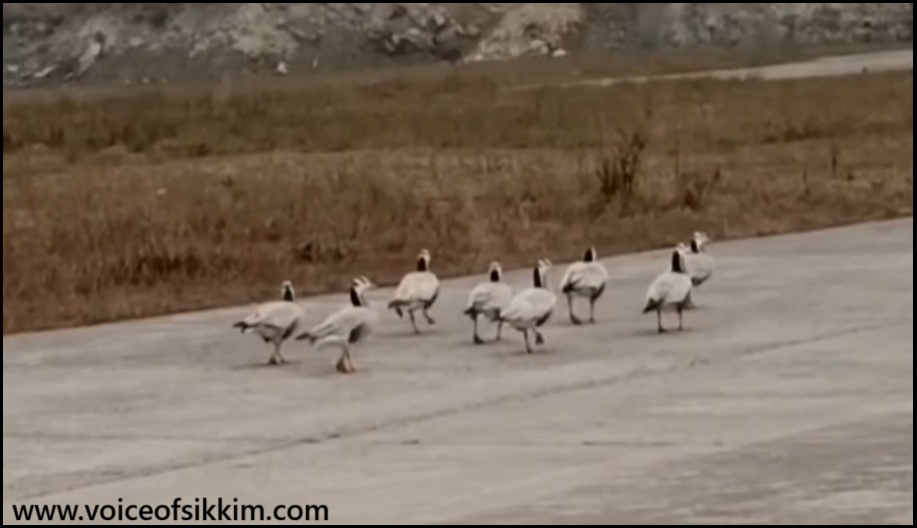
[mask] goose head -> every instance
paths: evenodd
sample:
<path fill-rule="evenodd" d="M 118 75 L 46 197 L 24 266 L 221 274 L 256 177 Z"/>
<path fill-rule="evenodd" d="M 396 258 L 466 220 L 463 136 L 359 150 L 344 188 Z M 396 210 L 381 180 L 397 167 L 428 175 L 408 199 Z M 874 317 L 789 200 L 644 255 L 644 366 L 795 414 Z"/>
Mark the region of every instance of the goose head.
<path fill-rule="evenodd" d="M 351 302 L 353 306 L 358 307 L 367 306 L 368 304 L 365 298 L 366 292 L 376 287 L 369 279 L 364 276 L 354 278 L 352 285 L 350 295 L 351 293 Z"/>
<path fill-rule="evenodd" d="M 501 282 L 503 273 L 502 268 L 499 262 L 494 261 L 490 263 L 489 268 L 489 277 L 491 282 L 496 283 Z"/>
<path fill-rule="evenodd" d="M 595 246 L 588 248 L 584 256 L 583 261 L 586 263 L 592 263 L 597 261 L 597 251 Z"/>
<path fill-rule="evenodd" d="M 688 246 L 681 242 L 676 248 L 672 256 L 672 267 L 671 271 L 675 273 L 684 274 L 685 272 L 684 260 L 686 255 L 690 250 Z"/>
<path fill-rule="evenodd" d="M 291 281 L 286 281 L 282 284 L 281 293 L 282 299 L 287 302 L 295 302 L 295 291 L 293 285 Z"/>
<path fill-rule="evenodd" d="M 547 272 L 552 268 L 553 264 L 549 259 L 540 259 L 534 271 L 534 286 L 537 288 L 542 288 L 547 289 Z"/>
<path fill-rule="evenodd" d="M 431 254 L 428 249 L 423 249 L 418 256 L 417 267 L 417 271 L 426 272 L 430 270 Z"/>
<path fill-rule="evenodd" d="M 693 237 L 690 250 L 694 253 L 698 253 L 702 252 L 705 248 L 711 241 L 709 236 L 702 232 L 696 232 Z"/>

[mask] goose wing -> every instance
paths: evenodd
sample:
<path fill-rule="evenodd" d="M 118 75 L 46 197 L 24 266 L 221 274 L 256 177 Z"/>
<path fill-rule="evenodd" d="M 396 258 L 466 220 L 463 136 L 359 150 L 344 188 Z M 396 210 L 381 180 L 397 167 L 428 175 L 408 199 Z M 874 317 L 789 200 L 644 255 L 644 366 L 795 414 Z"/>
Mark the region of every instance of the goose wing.
<path fill-rule="evenodd" d="M 344 336 L 349 335 L 352 331 L 361 326 L 372 323 L 373 319 L 373 312 L 367 308 L 363 307 L 347 307 L 330 316 L 317 326 L 310 330 L 307 334 L 311 339 L 318 340 L 332 336 Z"/>
<path fill-rule="evenodd" d="M 513 295 L 513 290 L 508 284 L 493 284 L 492 293 L 489 302 L 485 305 L 485 309 L 491 309 L 502 310 L 511 302 Z"/>
<path fill-rule="evenodd" d="M 467 308 L 482 311 L 494 309 L 501 309 L 507 306 L 511 299 L 512 295 L 511 289 L 508 285 L 500 283 L 488 283 L 479 284 L 470 294 Z"/>
<path fill-rule="evenodd" d="M 673 282 L 674 274 L 670 272 L 665 272 L 658 276 L 651 285 L 647 293 L 647 302 L 662 303 L 666 301 L 673 288 L 674 280 Z"/>
<path fill-rule="evenodd" d="M 468 310 L 476 309 L 480 310 L 489 302 L 492 297 L 492 293 L 489 287 L 490 283 L 484 283 L 478 285 L 471 291 L 466 308 Z"/>
<path fill-rule="evenodd" d="M 439 287 L 439 282 L 436 276 L 429 272 L 412 272 L 404 277 L 395 293 L 394 299 L 401 302 L 428 301 L 437 295 Z"/>
<path fill-rule="evenodd" d="M 288 302 L 273 302 L 259 306 L 249 317 L 245 319 L 244 324 L 250 327 L 266 326 L 283 329 L 287 328 L 295 322 L 302 314 L 301 308 L 296 304 Z"/>
<path fill-rule="evenodd" d="M 582 279 L 585 268 L 585 264 L 582 262 L 576 262 L 568 267 L 560 283 L 561 292 L 569 292 L 578 287 L 578 285 Z"/>
<path fill-rule="evenodd" d="M 514 297 L 507 307 L 501 313 L 501 319 L 516 321 L 539 319 L 554 308 L 556 301 L 556 296 L 552 293 L 546 290 L 538 288 L 534 288 L 525 291 Z"/>
<path fill-rule="evenodd" d="M 686 257 L 686 267 L 693 282 L 696 286 L 702 284 L 711 278 L 715 270 L 715 260 L 713 256 L 705 253 L 700 253 L 696 254 L 691 254 Z"/>
<path fill-rule="evenodd" d="M 418 281 L 417 288 L 417 294 L 418 298 L 424 301 L 428 301 L 431 300 L 437 296 L 439 292 L 439 281 L 436 275 L 430 272 L 426 272 L 421 275 L 421 279 Z"/>
<path fill-rule="evenodd" d="M 404 276 L 401 281 L 393 296 L 394 300 L 399 301 L 407 301 L 412 298 L 415 287 L 415 283 L 417 280 L 417 274 L 412 272 Z"/>
<path fill-rule="evenodd" d="M 603 265 L 597 262 L 587 263 L 580 262 L 570 266 L 565 274 L 561 283 L 561 291 L 566 293 L 577 290 L 590 289 L 598 289 L 607 281 L 608 277 L 607 271 Z"/>
<path fill-rule="evenodd" d="M 606 268 L 601 263 L 596 262 L 588 264 L 585 269 L 582 275 L 580 282 L 581 287 L 593 289 L 599 288 L 605 284 L 608 279 L 608 274 Z"/>
<path fill-rule="evenodd" d="M 662 274 L 652 283 L 647 294 L 647 299 L 648 303 L 659 304 L 676 303 L 685 300 L 690 293 L 692 288 L 692 283 L 690 278 L 683 274 L 667 272 Z"/>
<path fill-rule="evenodd" d="M 676 275 L 672 281 L 668 296 L 669 301 L 675 303 L 680 303 L 685 301 L 690 295 L 693 289 L 693 282 L 689 276 L 682 274 L 674 274 Z"/>

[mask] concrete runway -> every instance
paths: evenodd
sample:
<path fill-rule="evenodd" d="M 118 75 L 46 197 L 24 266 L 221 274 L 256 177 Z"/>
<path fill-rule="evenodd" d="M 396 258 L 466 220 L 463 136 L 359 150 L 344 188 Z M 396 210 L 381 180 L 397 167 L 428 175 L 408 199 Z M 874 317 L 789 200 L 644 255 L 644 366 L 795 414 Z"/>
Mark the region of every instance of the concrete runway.
<path fill-rule="evenodd" d="M 700 78 L 715 78 L 724 80 L 739 79 L 780 80 L 821 77 L 831 77 L 869 73 L 913 70 L 913 49 L 897 50 L 823 57 L 805 61 L 756 67 L 728 69 L 674 74 L 647 76 L 616 77 L 600 79 L 592 79 L 558 84 L 563 87 L 599 86 L 603 87 L 626 82 L 641 82 L 667 80 L 678 80 Z M 543 84 L 514 87 L 514 90 L 527 90 L 543 88 Z"/>
<path fill-rule="evenodd" d="M 478 523 L 587 524 L 913 524 L 913 223 L 912 219 L 773 238 L 727 242 L 712 247 L 719 260 L 718 274 L 695 298 L 704 309 L 688 314 L 685 334 L 655 335 L 655 316 L 640 316 L 647 284 L 667 265 L 668 251 L 607 259 L 611 286 L 599 309 L 597 326 L 572 328 L 562 304 L 545 333 L 549 345 L 530 357 L 524 354 L 519 333 L 508 330 L 503 343 L 474 348 L 469 322 L 459 317 L 468 291 L 482 276 L 449 281 L 433 313 L 440 324 L 418 339 L 392 314 L 384 313 L 378 335 L 353 357 L 360 372 L 351 378 L 334 372 L 337 351 L 316 352 L 299 342 L 287 349 L 288 367 L 266 368 L 269 350 L 251 336 L 240 337 L 229 326 L 248 310 L 234 309 L 3 339 L 3 523 L 13 523 L 12 504 L 169 505 L 179 496 L 187 505 L 202 497 L 262 505 L 328 505 L 331 523 L 408 524 Z M 343 293 L 302 302 L 314 322 L 348 300 Z M 527 286 L 531 273 L 522 269 L 506 276 L 513 285 Z M 376 291 L 370 298 L 381 312 L 391 291 Z M 560 265 L 550 273 L 555 287 L 564 268 Z"/>

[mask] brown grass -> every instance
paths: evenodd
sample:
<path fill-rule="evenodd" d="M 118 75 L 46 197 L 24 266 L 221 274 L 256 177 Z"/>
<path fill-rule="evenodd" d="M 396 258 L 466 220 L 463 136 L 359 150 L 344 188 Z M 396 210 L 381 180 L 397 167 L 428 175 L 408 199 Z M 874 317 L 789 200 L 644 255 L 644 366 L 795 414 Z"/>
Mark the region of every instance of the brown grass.
<path fill-rule="evenodd" d="M 770 83 L 755 81 L 684 81 L 597 88 L 503 91 L 501 81 L 455 73 L 411 79 L 317 85 L 146 91 L 68 96 L 47 95 L 4 101 L 4 334 L 274 298 L 282 279 L 294 279 L 302 293 L 338 291 L 358 272 L 384 284 L 396 281 L 422 246 L 434 251 L 434 266 L 444 276 L 480 271 L 495 257 L 508 266 L 526 265 L 545 255 L 558 262 L 579 255 L 584 244 L 598 244 L 604 255 L 669 245 L 700 228 L 719 238 L 761 235 L 912 214 L 913 81 L 911 72 Z"/>

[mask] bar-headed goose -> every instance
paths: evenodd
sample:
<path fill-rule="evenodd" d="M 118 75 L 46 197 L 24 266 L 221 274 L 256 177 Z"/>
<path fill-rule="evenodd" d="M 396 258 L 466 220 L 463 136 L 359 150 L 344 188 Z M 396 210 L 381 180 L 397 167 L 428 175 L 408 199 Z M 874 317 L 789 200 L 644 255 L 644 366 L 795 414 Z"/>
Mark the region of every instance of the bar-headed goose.
<path fill-rule="evenodd" d="M 492 322 L 497 322 L 498 326 L 496 340 L 501 341 L 503 322 L 497 321 L 501 310 L 507 307 L 512 298 L 513 293 L 511 287 L 502 280 L 502 268 L 499 262 L 492 262 L 489 267 L 489 280 L 478 284 L 470 293 L 467 307 L 464 314 L 472 319 L 474 326 L 474 343 L 478 345 L 485 344 L 478 334 L 478 318 L 482 315 Z"/>
<path fill-rule="evenodd" d="M 351 352 L 354 347 L 363 343 L 372 333 L 376 325 L 378 317 L 365 298 L 365 293 L 375 286 L 365 277 L 354 279 L 350 292 L 351 305 L 331 315 L 316 327 L 298 336 L 297 340 L 308 340 L 317 348 L 333 345 L 341 346 L 342 354 L 336 366 L 338 372 L 349 374 L 356 371 L 351 358 Z"/>
<path fill-rule="evenodd" d="M 698 287 L 705 283 L 711 279 L 716 267 L 716 262 L 714 256 L 707 251 L 706 247 L 712 240 L 704 233 L 699 232 L 694 234 L 690 249 L 685 258 L 685 264 L 687 272 L 694 286 Z"/>
<path fill-rule="evenodd" d="M 529 330 L 536 335 L 536 344 L 541 345 L 545 344 L 545 339 L 538 329 L 549 321 L 556 305 L 557 298 L 555 294 L 549 290 L 547 282 L 547 272 L 553 266 L 549 260 L 540 260 L 534 271 L 534 282 L 533 287 L 523 290 L 513 297 L 508 306 L 500 313 L 498 320 L 505 323 L 518 330 L 523 334 L 527 353 L 533 353 L 529 338 Z"/>
<path fill-rule="evenodd" d="M 270 366 L 286 363 L 282 355 L 281 348 L 283 344 L 297 329 L 304 315 L 302 308 L 296 303 L 295 292 L 291 281 L 285 281 L 282 286 L 282 300 L 264 304 L 256 308 L 254 312 L 242 321 L 236 323 L 233 327 L 239 329 L 242 334 L 252 332 L 261 337 L 264 342 L 273 344 L 274 350 L 269 362 Z"/>
<path fill-rule="evenodd" d="M 430 270 L 431 253 L 425 249 L 418 255 L 417 270 L 405 275 L 395 293 L 393 300 L 389 303 L 388 308 L 395 311 L 399 317 L 403 318 L 404 312 L 408 312 L 415 334 L 420 334 L 415 318 L 415 311 L 421 311 L 430 326 L 435 325 L 435 320 L 427 313 L 437 300 L 440 289 L 440 283 L 436 275 Z"/>
<path fill-rule="evenodd" d="M 671 269 L 659 275 L 651 285 L 648 291 L 644 314 L 657 312 L 658 333 L 666 333 L 662 323 L 662 312 L 667 311 L 676 311 L 679 316 L 679 331 L 683 330 L 683 311 L 690 309 L 693 284 L 684 267 L 684 258 L 688 250 L 687 246 L 680 244 L 672 254 Z"/>
<path fill-rule="evenodd" d="M 595 323 L 595 304 L 605 291 L 608 278 L 607 270 L 597 259 L 597 250 L 591 246 L 586 252 L 583 260 L 572 264 L 567 270 L 561 282 L 560 286 L 562 293 L 566 295 L 568 303 L 569 316 L 572 323 L 576 325 L 582 325 L 582 320 L 577 317 L 574 311 L 574 297 L 588 298 L 590 305 L 590 312 L 589 323 Z"/>

